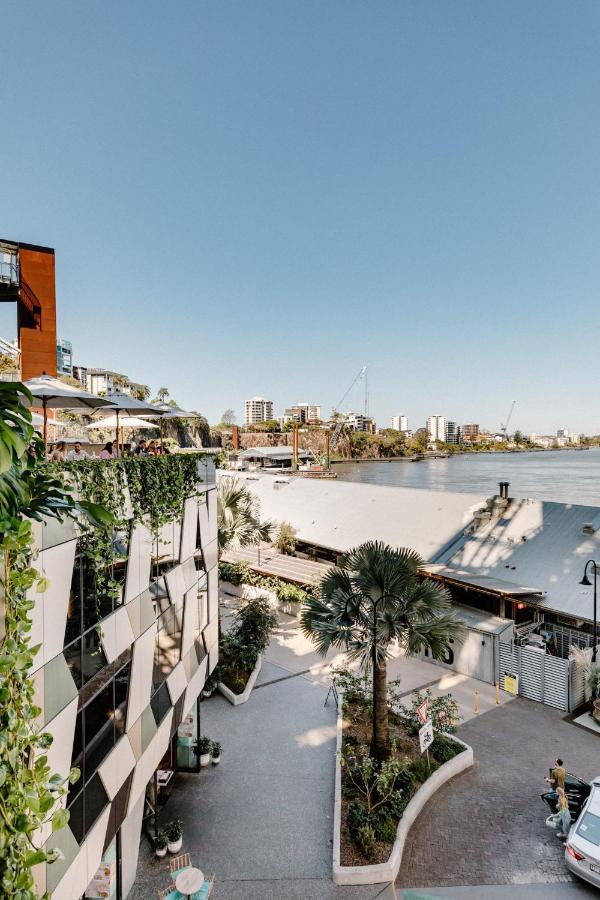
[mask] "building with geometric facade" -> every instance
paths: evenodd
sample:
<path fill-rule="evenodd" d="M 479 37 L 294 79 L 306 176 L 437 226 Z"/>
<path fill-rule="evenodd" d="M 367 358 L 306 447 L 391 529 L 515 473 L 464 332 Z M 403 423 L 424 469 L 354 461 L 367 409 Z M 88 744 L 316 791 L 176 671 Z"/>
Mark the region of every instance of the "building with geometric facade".
<path fill-rule="evenodd" d="M 156 541 L 143 521 L 134 521 L 128 490 L 123 491 L 124 513 L 113 541 L 116 548 L 110 575 L 119 588 L 108 600 L 93 589 L 76 524 L 71 520 L 33 525 L 40 553 L 34 565 L 49 579 L 44 593 L 33 593 L 31 645 L 42 645 L 35 659 L 36 703 L 43 709 L 39 726 L 53 735 L 53 743 L 47 752 L 51 771 L 66 776 L 73 765 L 81 769 L 81 776 L 63 800 L 70 813 L 67 827 L 41 837 L 47 848 L 59 847 L 65 859 L 34 869 L 38 893 L 48 891 L 55 900 L 75 900 L 79 898 L 126 898 L 135 879 L 142 826 L 153 829 L 159 796 L 175 770 L 197 771 L 200 765 L 193 745 L 199 729 L 199 695 L 218 658 L 218 592 L 217 509 L 214 463 L 205 457 L 197 458 L 202 481 L 195 495 L 185 500 L 181 516 L 163 526 Z"/>

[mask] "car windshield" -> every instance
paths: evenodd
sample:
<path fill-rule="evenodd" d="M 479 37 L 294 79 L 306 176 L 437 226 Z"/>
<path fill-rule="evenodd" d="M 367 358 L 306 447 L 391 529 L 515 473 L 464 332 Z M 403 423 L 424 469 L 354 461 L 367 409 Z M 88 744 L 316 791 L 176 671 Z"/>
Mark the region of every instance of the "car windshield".
<path fill-rule="evenodd" d="M 600 846 L 600 816 L 599 816 L 586 811 L 577 827 L 576 833 L 591 843 Z"/>

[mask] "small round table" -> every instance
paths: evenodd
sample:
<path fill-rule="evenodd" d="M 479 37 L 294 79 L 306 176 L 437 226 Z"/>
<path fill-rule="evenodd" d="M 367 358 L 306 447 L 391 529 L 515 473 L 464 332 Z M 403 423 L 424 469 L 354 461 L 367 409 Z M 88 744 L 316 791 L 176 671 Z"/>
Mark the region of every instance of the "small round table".
<path fill-rule="evenodd" d="M 204 882 L 204 876 L 202 871 L 194 867 L 190 867 L 178 875 L 175 882 L 176 889 L 182 894 L 186 896 L 190 896 L 200 890 Z"/>

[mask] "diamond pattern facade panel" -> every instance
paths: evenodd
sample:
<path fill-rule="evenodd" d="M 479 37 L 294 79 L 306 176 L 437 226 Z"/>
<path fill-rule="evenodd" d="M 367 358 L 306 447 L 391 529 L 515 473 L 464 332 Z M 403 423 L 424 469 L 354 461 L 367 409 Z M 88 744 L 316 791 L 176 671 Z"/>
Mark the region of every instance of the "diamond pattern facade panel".
<path fill-rule="evenodd" d="M 50 524 L 39 530 L 40 557 L 51 582 L 44 594 L 35 595 L 34 632 L 42 647 L 35 676 L 36 696 L 42 709 L 40 724 L 55 737 L 50 756 L 56 769 L 64 774 L 72 765 L 81 769 L 81 778 L 70 789 L 65 802 L 70 813 L 69 826 L 47 837 L 47 847 L 60 847 L 65 859 L 36 869 L 37 891 L 49 890 L 55 900 L 103 896 L 126 897 L 134 881 L 146 795 L 156 781 L 155 772 L 169 753 L 177 760 L 178 727 L 182 721 L 198 721 L 198 699 L 207 677 L 209 657 L 212 669 L 218 656 L 216 526 L 216 489 L 212 462 L 200 461 L 203 483 L 197 496 L 186 499 L 180 517 L 163 526 L 155 542 L 146 522 L 133 522 L 114 535 L 119 565 L 113 564 L 112 578 L 120 585 L 109 601 L 88 565 L 72 527 Z M 132 517 L 130 497 L 125 497 L 125 511 Z"/>

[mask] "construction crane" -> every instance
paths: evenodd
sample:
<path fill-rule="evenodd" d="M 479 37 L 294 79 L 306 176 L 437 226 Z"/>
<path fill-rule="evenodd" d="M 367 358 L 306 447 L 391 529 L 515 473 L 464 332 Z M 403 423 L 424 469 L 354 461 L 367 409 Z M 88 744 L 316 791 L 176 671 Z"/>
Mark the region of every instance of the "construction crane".
<path fill-rule="evenodd" d="M 506 440 L 507 437 L 507 432 L 510 421 L 512 417 L 516 402 L 516 400 L 513 400 L 508 414 L 506 418 L 506 424 L 501 424 L 500 429 L 504 436 Z"/>
<path fill-rule="evenodd" d="M 337 405 L 333 410 L 333 415 L 340 411 L 346 399 L 354 387 L 361 379 L 365 378 L 365 385 L 367 384 L 368 372 L 368 366 L 364 365 L 360 370 L 355 377 Z M 340 439 L 344 424 L 343 418 L 336 423 L 332 436 L 330 447 L 331 451 L 335 451 Z M 366 386 L 365 389 L 365 415 L 367 414 L 368 394 Z"/>

